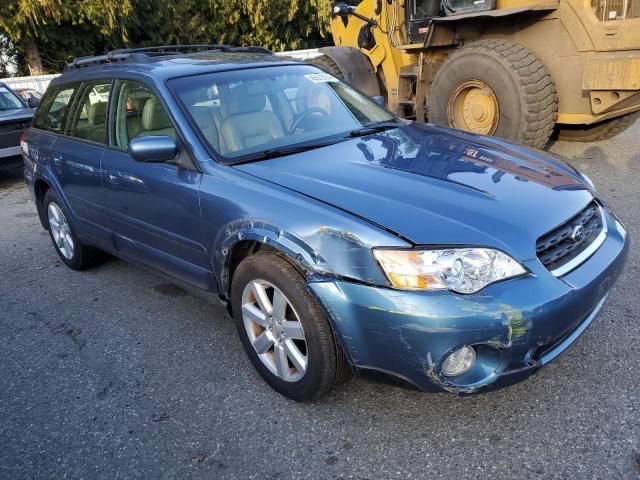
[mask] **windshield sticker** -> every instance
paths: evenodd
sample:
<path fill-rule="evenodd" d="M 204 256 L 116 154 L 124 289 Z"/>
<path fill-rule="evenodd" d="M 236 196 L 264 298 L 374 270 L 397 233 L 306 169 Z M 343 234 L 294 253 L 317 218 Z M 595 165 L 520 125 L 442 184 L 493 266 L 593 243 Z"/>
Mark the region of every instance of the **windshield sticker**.
<path fill-rule="evenodd" d="M 329 74 L 323 73 L 314 73 L 312 74 L 306 74 L 305 77 L 315 83 L 324 83 L 339 82 L 339 80 Z"/>

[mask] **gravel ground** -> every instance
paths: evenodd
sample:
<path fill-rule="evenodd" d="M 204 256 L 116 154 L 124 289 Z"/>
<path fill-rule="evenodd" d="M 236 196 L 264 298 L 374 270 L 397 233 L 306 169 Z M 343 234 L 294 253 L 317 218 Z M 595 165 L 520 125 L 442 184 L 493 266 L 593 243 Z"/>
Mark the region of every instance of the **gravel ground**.
<path fill-rule="evenodd" d="M 356 380 L 334 391 L 329 397 L 313 404 L 296 404 L 274 393 L 253 370 L 223 309 L 189 295 L 160 278 L 115 259 L 83 274 L 61 266 L 45 231 L 41 228 L 19 173 L 0 176 L 0 478 L 239 478 L 243 479 L 332 478 L 384 479 L 399 478 L 572 478 L 623 479 L 640 477 L 640 327 L 637 309 L 640 254 L 634 244 L 627 268 L 600 317 L 568 352 L 528 381 L 501 391 L 464 398 L 443 394 L 425 394 Z M 611 202 L 636 238 L 640 237 L 640 124 L 613 140 L 591 144 L 555 143 L 551 149 L 567 156 L 596 182 L 600 194 Z"/>

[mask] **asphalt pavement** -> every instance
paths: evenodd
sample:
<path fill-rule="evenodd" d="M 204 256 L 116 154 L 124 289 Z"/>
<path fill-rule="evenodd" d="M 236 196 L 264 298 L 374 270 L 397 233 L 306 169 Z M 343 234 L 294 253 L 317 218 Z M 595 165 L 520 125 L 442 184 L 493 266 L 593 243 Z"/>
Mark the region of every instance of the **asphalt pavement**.
<path fill-rule="evenodd" d="M 640 253 L 635 242 L 626 268 L 601 315 L 570 350 L 526 382 L 496 392 L 461 398 L 448 394 L 424 394 L 357 379 L 333 391 L 326 399 L 308 405 L 289 401 L 271 390 L 253 369 L 223 308 L 194 297 L 157 276 L 115 259 L 87 272 L 73 272 L 60 263 L 17 171 L 0 175 L 0 479 L 204 478 L 236 479 L 404 479 L 525 478 L 640 479 L 640 325 L 637 305 L 640 295 Z M 612 140 L 590 144 L 556 142 L 551 149 L 566 156 L 593 179 L 602 197 L 611 202 L 635 239 L 640 238 L 640 124 Z"/>

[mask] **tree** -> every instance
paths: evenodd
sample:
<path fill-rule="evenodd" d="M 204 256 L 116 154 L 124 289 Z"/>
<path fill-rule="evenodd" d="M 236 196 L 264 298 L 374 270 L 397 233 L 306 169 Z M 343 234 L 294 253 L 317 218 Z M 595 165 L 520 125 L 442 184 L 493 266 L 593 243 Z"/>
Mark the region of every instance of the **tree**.
<path fill-rule="evenodd" d="M 60 71 L 73 57 L 103 52 L 110 49 L 165 44 L 200 44 L 225 43 L 239 45 L 259 45 L 275 50 L 307 48 L 328 43 L 328 24 L 331 0 L 117 0 L 0 0 L 0 35 L 6 36 L 15 46 L 19 55 L 26 60 L 32 74 Z"/>
<path fill-rule="evenodd" d="M 328 17 L 330 10 L 330 0 L 210 0 L 205 2 L 196 0 L 137 0 L 134 4 L 135 25 L 129 32 L 131 45 L 214 43 L 223 43 L 239 45 L 258 45 L 277 50 L 304 48 L 320 43 L 327 43 L 326 34 L 328 30 Z"/>
<path fill-rule="evenodd" d="M 6 37 L 0 34 L 0 78 L 8 77 L 14 74 L 20 74 L 24 73 L 21 69 L 22 65 L 18 61 L 18 56 L 14 44 Z"/>
<path fill-rule="evenodd" d="M 3 0 L 0 6 L 0 33 L 11 40 L 20 54 L 26 59 L 31 74 L 42 74 L 48 69 L 57 69 L 76 54 L 85 54 L 92 51 L 86 49 L 119 44 L 128 41 L 128 25 L 134 12 L 131 0 L 108 1 L 92 0 L 77 1 L 71 0 Z"/>

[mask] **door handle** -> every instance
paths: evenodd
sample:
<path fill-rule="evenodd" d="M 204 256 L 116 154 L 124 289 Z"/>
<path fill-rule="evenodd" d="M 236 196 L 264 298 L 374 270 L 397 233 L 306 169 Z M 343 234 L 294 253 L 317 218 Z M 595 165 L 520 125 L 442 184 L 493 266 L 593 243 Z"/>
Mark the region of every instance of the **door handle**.
<path fill-rule="evenodd" d="M 55 152 L 52 153 L 52 158 L 55 165 L 59 166 L 62 162 L 62 154 Z"/>
<path fill-rule="evenodd" d="M 137 189 L 146 188 L 144 180 L 140 178 L 130 174 L 124 172 L 114 171 L 107 171 L 106 173 L 109 183 L 117 185 L 122 185 L 128 187 Z"/>

